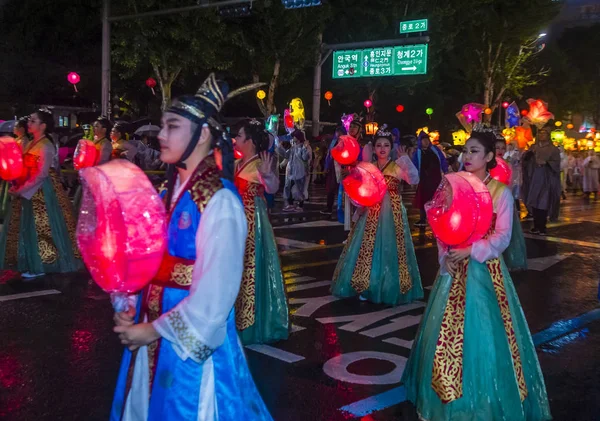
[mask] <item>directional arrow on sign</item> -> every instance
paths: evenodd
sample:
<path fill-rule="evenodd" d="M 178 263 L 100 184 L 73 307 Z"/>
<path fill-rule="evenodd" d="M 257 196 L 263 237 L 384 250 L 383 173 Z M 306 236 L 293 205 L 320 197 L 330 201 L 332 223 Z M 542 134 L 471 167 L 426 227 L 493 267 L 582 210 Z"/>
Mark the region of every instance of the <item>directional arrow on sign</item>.
<path fill-rule="evenodd" d="M 412 67 L 403 67 L 402 70 L 405 71 L 407 70 L 416 71 L 417 67 L 413 65 Z"/>

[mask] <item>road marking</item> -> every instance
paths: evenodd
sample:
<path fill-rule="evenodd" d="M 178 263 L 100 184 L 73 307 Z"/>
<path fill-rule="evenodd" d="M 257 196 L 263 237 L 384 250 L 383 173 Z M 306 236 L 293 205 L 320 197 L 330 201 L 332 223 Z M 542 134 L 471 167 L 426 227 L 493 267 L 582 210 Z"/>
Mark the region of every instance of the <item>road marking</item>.
<path fill-rule="evenodd" d="M 536 347 L 543 344 L 558 338 L 572 331 L 577 330 L 595 320 L 600 319 L 600 308 L 595 309 L 574 318 L 565 320 L 561 320 L 554 323 L 548 328 L 533 335 L 533 342 Z"/>
<path fill-rule="evenodd" d="M 316 278 L 308 276 L 297 276 L 295 277 L 286 278 L 285 280 L 285 284 L 287 285 L 305 282 L 315 280 Z"/>
<path fill-rule="evenodd" d="M 377 411 L 385 409 L 403 402 L 406 400 L 406 391 L 403 385 L 387 391 L 355 402 L 340 408 L 340 411 L 346 412 L 356 417 L 362 417 Z"/>
<path fill-rule="evenodd" d="M 296 277 L 300 275 L 299 274 L 292 272 L 284 272 L 283 275 L 285 279 L 292 277 Z"/>
<path fill-rule="evenodd" d="M 288 292 L 293 292 L 306 290 L 316 288 L 327 286 L 331 286 L 331 281 L 321 281 L 317 282 L 314 282 L 297 285 L 288 286 L 287 289 Z"/>
<path fill-rule="evenodd" d="M 282 237 L 276 237 L 276 243 L 279 245 L 298 249 L 302 249 L 313 248 L 317 246 L 322 248 L 323 246 L 316 245 L 315 243 L 308 242 L 291 239 Z"/>
<path fill-rule="evenodd" d="M 399 346 L 409 349 L 412 349 L 412 346 L 414 342 L 414 340 L 406 340 L 394 337 L 382 340 L 384 342 Z"/>
<path fill-rule="evenodd" d="M 285 271 L 302 269 L 303 268 L 316 267 L 326 265 L 330 265 L 337 264 L 338 260 L 334 260 L 324 261 L 318 262 L 299 264 L 295 264 L 291 265 L 283 266 L 282 270 Z"/>
<path fill-rule="evenodd" d="M 319 297 L 301 298 L 290 298 L 289 303 L 293 305 L 298 304 L 304 304 L 297 309 L 291 309 L 290 314 L 294 316 L 309 317 L 320 308 L 323 306 L 336 301 L 341 300 L 341 298 L 335 297 L 331 295 Z"/>
<path fill-rule="evenodd" d="M 323 366 L 323 371 L 330 377 L 337 380 L 355 384 L 372 385 L 376 385 L 395 384 L 400 382 L 407 360 L 407 358 L 399 355 L 375 351 L 359 351 L 338 355 L 328 360 Z M 374 359 L 387 361 L 395 365 L 394 369 L 386 374 L 376 375 L 364 375 L 352 373 L 348 371 L 348 366 L 353 363 L 366 359 Z"/>
<path fill-rule="evenodd" d="M 294 363 L 305 359 L 304 357 L 299 355 L 288 352 L 271 346 L 262 344 L 256 344 L 245 346 L 249 349 L 280 360 L 289 363 Z"/>
<path fill-rule="evenodd" d="M 10 295 L 0 296 L 0 302 L 10 301 L 13 300 L 29 298 L 41 296 L 57 294 L 62 294 L 57 290 L 52 289 L 48 290 L 36 291 L 26 293 L 14 294 Z"/>
<path fill-rule="evenodd" d="M 566 254 L 559 254 L 555 255 L 536 258 L 527 259 L 527 268 L 530 270 L 543 271 L 562 261 L 571 256 L 571 252 Z"/>
<path fill-rule="evenodd" d="M 421 308 L 426 305 L 422 302 L 416 301 L 416 302 L 409 304 L 378 311 L 360 314 L 356 314 L 344 316 L 317 318 L 316 320 L 323 324 L 350 322 L 343 325 L 339 329 L 352 332 L 356 332 L 371 325 L 394 315 Z"/>
<path fill-rule="evenodd" d="M 307 328 L 298 325 L 292 324 L 291 333 L 295 333 L 306 329 Z"/>
<path fill-rule="evenodd" d="M 404 329 L 419 324 L 421 320 L 421 315 L 414 316 L 409 315 L 398 318 L 391 319 L 391 323 L 371 329 L 364 331 L 360 332 L 361 335 L 364 335 L 372 338 L 388 334 L 392 332 Z"/>
<path fill-rule="evenodd" d="M 600 249 L 600 243 L 596 243 L 576 240 L 573 240 L 562 238 L 547 236 L 543 236 L 526 233 L 524 233 L 524 237 L 526 238 L 544 241 L 553 242 L 564 244 L 568 244 Z"/>
<path fill-rule="evenodd" d="M 307 248 L 291 250 L 287 250 L 279 252 L 280 257 L 281 256 L 286 255 L 296 254 L 298 253 L 309 252 L 328 249 L 335 248 L 341 248 L 345 245 L 342 243 L 338 243 L 326 245 L 314 245 L 314 242 L 313 244 L 314 247 Z"/>

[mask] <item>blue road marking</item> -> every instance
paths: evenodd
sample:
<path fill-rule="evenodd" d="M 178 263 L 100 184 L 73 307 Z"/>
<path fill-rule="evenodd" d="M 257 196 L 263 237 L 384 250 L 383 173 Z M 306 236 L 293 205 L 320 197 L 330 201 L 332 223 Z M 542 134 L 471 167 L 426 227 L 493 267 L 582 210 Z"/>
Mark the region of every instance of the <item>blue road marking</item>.
<path fill-rule="evenodd" d="M 404 386 L 400 386 L 379 394 L 364 399 L 342 407 L 340 410 L 357 417 L 361 417 L 403 402 L 406 400 L 406 392 Z"/>
<path fill-rule="evenodd" d="M 595 320 L 600 319 L 600 308 L 592 310 L 577 317 L 571 319 L 558 321 L 554 323 L 548 328 L 533 335 L 533 342 L 536 347 L 543 344 L 551 341 L 578 329 Z"/>

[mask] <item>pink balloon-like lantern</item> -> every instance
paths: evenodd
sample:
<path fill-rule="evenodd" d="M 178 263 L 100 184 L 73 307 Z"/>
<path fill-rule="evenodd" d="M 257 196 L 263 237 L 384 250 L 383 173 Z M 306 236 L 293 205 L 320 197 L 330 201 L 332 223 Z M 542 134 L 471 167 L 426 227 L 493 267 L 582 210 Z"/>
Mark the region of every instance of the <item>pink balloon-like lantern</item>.
<path fill-rule="evenodd" d="M 99 166 L 84 168 L 80 172 L 83 189 L 82 204 L 76 232 L 77 242 L 85 264 L 94 280 L 104 291 L 124 295 L 142 290 L 158 272 L 166 247 L 166 212 L 162 201 L 149 180 L 140 168 L 128 161 L 118 159 Z"/>
<path fill-rule="evenodd" d="M 370 108 L 372 105 L 372 101 L 370 99 L 366 99 L 368 100 L 365 100 L 363 104 L 366 108 Z"/>
<path fill-rule="evenodd" d="M 24 172 L 23 153 L 21 145 L 12 137 L 4 136 L 0 138 L 0 178 L 8 181 L 15 180 L 21 176 Z"/>
<path fill-rule="evenodd" d="M 361 162 L 351 169 L 349 174 L 342 182 L 345 191 L 352 201 L 361 206 L 370 207 L 382 201 L 387 191 L 387 187 L 384 176 L 381 172 L 374 164 L 366 162 Z"/>
<path fill-rule="evenodd" d="M 512 169 L 510 165 L 504 160 L 500 158 L 496 157 L 497 166 L 490 170 L 490 174 L 493 178 L 502 183 L 506 185 L 510 185 L 512 178 Z"/>
<path fill-rule="evenodd" d="M 79 139 L 73 158 L 73 164 L 75 169 L 78 170 L 85 168 L 94 166 L 97 162 L 98 158 L 98 151 L 96 147 L 92 141 L 85 139 Z"/>
<path fill-rule="evenodd" d="M 75 92 L 78 92 L 76 85 L 80 82 L 80 77 L 78 73 L 74 72 L 70 72 L 67 76 L 68 81 L 73 85 Z"/>
<path fill-rule="evenodd" d="M 354 137 L 347 135 L 341 135 L 336 145 L 331 151 L 332 158 L 340 164 L 343 165 L 349 165 L 353 163 L 357 160 L 360 153 L 360 146 L 358 142 Z"/>
<path fill-rule="evenodd" d="M 464 248 L 483 238 L 488 232 L 491 226 L 493 214 L 493 205 L 491 195 L 485 184 L 473 174 L 462 171 L 462 172 L 447 174 L 438 188 L 432 200 L 425 205 L 428 220 L 434 234 L 438 240 L 447 246 L 458 248 Z"/>

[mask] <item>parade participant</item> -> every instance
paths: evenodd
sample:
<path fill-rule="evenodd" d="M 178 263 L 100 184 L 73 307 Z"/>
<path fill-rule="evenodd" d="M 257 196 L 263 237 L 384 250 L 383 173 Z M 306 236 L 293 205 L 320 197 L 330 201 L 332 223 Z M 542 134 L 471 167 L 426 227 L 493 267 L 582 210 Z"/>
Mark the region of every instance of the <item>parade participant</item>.
<path fill-rule="evenodd" d="M 423 290 L 406 211 L 401 199 L 401 180 L 413 185 L 419 182 L 418 172 L 408 156 L 401 148 L 396 148 L 396 154 L 399 158 L 395 161 L 391 161 L 392 133 L 380 131 L 376 136 L 375 143 L 376 164 L 383 173 L 388 189 L 383 201 L 371 207 L 366 208 L 353 228 L 339 260 L 333 277 L 332 294 L 336 296 L 345 297 L 360 295 L 361 299 L 392 305 L 404 304 L 423 297 Z"/>
<path fill-rule="evenodd" d="M 168 213 L 168 252 L 155 279 L 140 295 L 131 297 L 131 304 L 137 303 L 126 312 L 116 313 L 114 330 L 127 348 L 124 353 L 111 412 L 111 420 L 174 420 L 272 420 L 253 382 L 235 326 L 234 304 L 239 290 L 243 269 L 244 246 L 247 230 L 243 206 L 231 179 L 233 174 L 233 151 L 230 138 L 216 118 L 225 101 L 241 90 L 228 94 L 228 86 L 211 74 L 194 96 L 184 96 L 176 99 L 164 113 L 159 137 L 162 161 L 170 165 L 166 190 L 162 190 Z"/>
<path fill-rule="evenodd" d="M 272 165 L 271 169 L 273 174 L 277 177 L 277 180 L 279 180 L 279 167 L 278 156 L 276 153 L 276 145 L 278 142 L 276 138 L 276 134 L 268 132 L 269 142 L 269 146 L 267 152 L 273 157 L 272 161 Z M 270 213 L 274 207 L 275 203 L 275 194 L 276 192 L 272 194 L 265 192 L 264 196 L 267 203 L 267 208 Z"/>
<path fill-rule="evenodd" d="M 536 142 L 526 154 L 531 157 L 526 160 L 528 166 L 526 174 L 530 174 L 528 190 L 526 192 L 525 200 L 527 208 L 533 211 L 534 226 L 531 230 L 532 234 L 546 235 L 546 227 L 548 216 L 549 215 L 553 218 L 558 216 L 558 207 L 560 203 L 560 154 L 558 148 L 555 147 L 550 140 L 550 131 L 548 127 L 539 128 L 536 138 Z"/>
<path fill-rule="evenodd" d="M 552 419 L 543 378 L 530 332 L 512 281 L 500 255 L 509 243 L 512 228 L 514 205 L 511 190 L 498 181 L 492 179 L 488 171 L 496 165 L 493 134 L 474 132 L 465 145 L 464 162 L 466 170 L 486 183 L 491 194 L 495 216 L 487 236 L 468 247 L 448 250 L 438 241 L 440 272 L 432 290 L 402 378 L 408 400 L 414 403 L 421 420 L 491 420 L 538 421 Z"/>
<path fill-rule="evenodd" d="M 586 197 L 589 197 L 591 193 L 594 193 L 596 199 L 598 198 L 599 186 L 599 181 L 598 177 L 600 168 L 600 158 L 598 158 L 594 150 L 587 151 L 587 157 L 583 161 L 582 165 L 584 169 L 583 174 L 583 190 Z"/>
<path fill-rule="evenodd" d="M 71 204 L 62 186 L 57 172 L 58 152 L 56 145 L 49 137 L 54 127 L 54 118 L 49 110 L 41 109 L 31 115 L 28 124 L 28 131 L 32 135 L 32 139 L 25 148 L 23 158 L 25 170 L 23 175 L 15 181 L 9 192 L 15 196 L 5 217 L 4 224 L 0 238 L 0 268 L 14 268 L 22 273 L 23 278 L 28 279 L 42 276 L 47 273 L 64 273 L 79 270 L 82 266 L 75 240 L 76 222 Z"/>
<path fill-rule="evenodd" d="M 289 212 L 302 211 L 304 202 L 304 184 L 306 181 L 306 163 L 308 160 L 308 152 L 304 146 L 305 136 L 301 130 L 296 129 L 292 134 L 292 146 L 286 150 L 280 145 L 277 149 L 278 154 L 284 157 L 287 161 L 285 182 L 284 191 L 284 197 L 286 204 L 282 211 Z M 297 203 L 297 206 L 294 205 L 294 199 Z"/>
<path fill-rule="evenodd" d="M 107 118 L 103 117 L 99 117 L 93 124 L 94 137 L 93 141 L 95 145 L 98 152 L 98 159 L 95 165 L 100 165 L 110 160 L 113 149 L 111 142 L 107 137 L 111 132 L 112 126 L 110 122 Z"/>
<path fill-rule="evenodd" d="M 503 138 L 501 139 L 497 139 L 495 145 L 495 154 L 497 158 L 499 158 L 503 159 L 504 156 L 507 150 L 507 146 L 506 142 Z"/>
<path fill-rule="evenodd" d="M 112 128 L 110 132 L 110 137 L 112 144 L 112 148 L 111 159 L 127 158 L 127 151 L 126 146 L 125 146 L 128 141 L 124 123 L 117 122 Z"/>
<path fill-rule="evenodd" d="M 273 156 L 266 152 L 269 140 L 268 135 L 261 123 L 252 119 L 241 126 L 235 138 L 235 147 L 244 157 L 236 162 L 234 182 L 242 198 L 248 227 L 244 261 L 244 269 L 240 291 L 236 303 L 236 323 L 243 344 L 269 343 L 288 338 L 289 332 L 289 313 L 284 282 L 274 233 L 269 219 L 263 192 L 275 193 L 279 187 L 279 179 L 272 169 Z"/>
<path fill-rule="evenodd" d="M 448 173 L 448 164 L 443 154 L 436 145 L 432 145 L 428 134 L 423 131 L 419 134 L 417 142 L 417 149 L 413 155 L 412 160 L 419 173 L 419 182 L 414 202 L 415 207 L 419 208 L 420 214 L 420 218 L 415 227 L 427 227 L 425 208 L 425 203 L 431 200 L 442 178 L 442 173 Z"/>
<path fill-rule="evenodd" d="M 16 142 L 20 144 L 22 149 L 25 150 L 31 140 L 28 134 L 28 125 L 29 117 L 28 116 L 19 118 L 14 126 L 13 130 L 13 134 L 14 134 L 16 138 Z"/>
<path fill-rule="evenodd" d="M 304 144 L 305 149 L 306 147 L 308 159 L 305 163 L 306 179 L 304 184 L 304 188 L 303 195 L 305 201 L 308 201 L 309 197 L 308 189 L 310 184 L 313 180 L 313 175 L 311 172 L 314 157 L 313 156 L 313 150 L 308 139 L 305 139 Z"/>
<path fill-rule="evenodd" d="M 503 158 L 511 167 L 512 172 L 510 188 L 512 192 L 515 205 L 515 211 L 513 215 L 513 221 L 511 238 L 509 246 L 503 253 L 505 263 L 509 270 L 527 270 L 527 257 L 526 244 L 520 221 L 520 203 L 519 199 L 521 180 L 521 154 L 517 147 L 517 142 L 513 141 L 507 145 L 507 150 L 504 154 Z M 496 153 L 498 149 L 496 145 Z"/>
<path fill-rule="evenodd" d="M 333 138 L 329 144 L 325 160 L 325 167 L 324 165 L 326 190 L 327 195 L 326 208 L 319 213 L 331 216 L 333 209 L 334 200 L 338 194 L 339 185 L 341 176 L 341 166 L 333 158 L 331 154 L 332 149 L 336 146 L 340 136 L 347 134 L 342 126 L 336 128 Z"/>

